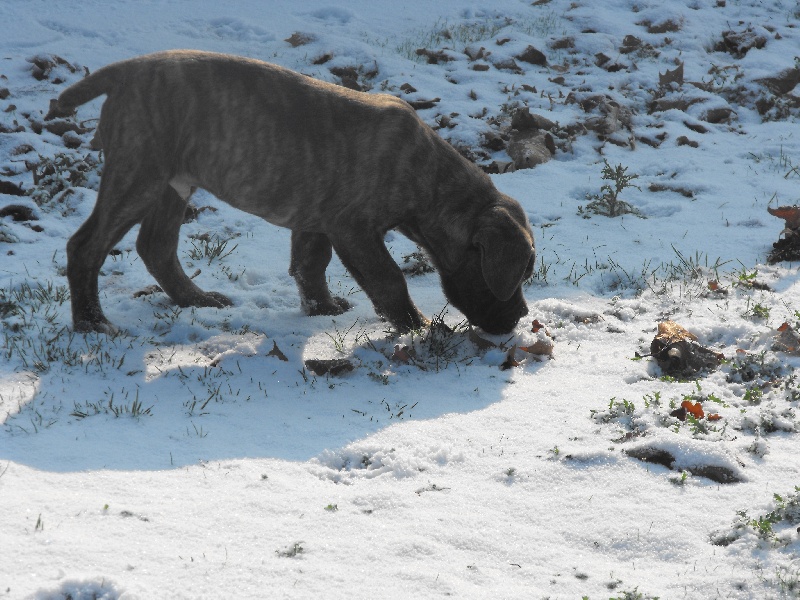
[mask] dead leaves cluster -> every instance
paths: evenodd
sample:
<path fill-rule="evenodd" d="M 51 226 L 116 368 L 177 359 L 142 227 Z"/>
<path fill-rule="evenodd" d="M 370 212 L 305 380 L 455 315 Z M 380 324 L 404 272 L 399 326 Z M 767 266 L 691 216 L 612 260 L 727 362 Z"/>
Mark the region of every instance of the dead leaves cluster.
<path fill-rule="evenodd" d="M 463 352 L 457 356 L 451 352 L 467 341 L 478 352 L 483 353 L 494 350 L 505 351 L 505 358 L 499 367 L 502 371 L 523 365 L 526 360 L 541 361 L 542 357 L 552 356 L 554 348 L 554 339 L 539 320 L 533 320 L 530 332 L 537 334 L 534 341 L 525 345 L 515 344 L 508 347 L 508 342 L 495 342 L 480 335 L 471 327 L 461 331 L 454 330 L 442 322 L 436 319 L 421 336 L 412 340 L 411 344 L 394 343 L 390 353 L 384 353 L 391 363 L 398 365 L 412 365 L 423 371 L 434 370 L 438 371 L 442 367 L 440 362 L 447 363 L 461 361 Z M 305 368 L 318 376 L 339 376 L 355 370 L 358 365 L 352 360 L 345 358 L 335 359 L 309 359 L 304 361 Z M 273 347 L 266 355 L 288 363 L 288 358 L 273 340 Z M 444 354 L 440 356 L 427 356 L 428 350 L 434 354 L 443 350 Z M 466 350 L 466 357 L 470 359 L 475 355 Z M 373 349 L 380 351 L 373 343 Z"/>
<path fill-rule="evenodd" d="M 669 415 L 677 418 L 682 422 L 686 420 L 687 416 L 690 416 L 697 420 L 705 418 L 709 421 L 719 421 L 722 417 L 717 413 L 709 413 L 707 416 L 704 411 L 700 402 L 693 402 L 689 400 L 683 400 L 680 407 L 672 411 Z"/>
<path fill-rule="evenodd" d="M 519 366 L 525 358 L 530 357 L 539 362 L 541 356 L 552 356 L 554 345 L 553 339 L 551 335 L 536 318 L 532 323 L 532 332 L 537 334 L 542 333 L 534 343 L 526 346 L 520 346 L 514 345 L 507 351 L 506 358 L 500 366 L 500 370 L 507 370 Z M 519 352 L 525 353 L 518 361 Z"/>
<path fill-rule="evenodd" d="M 541 356 L 551 356 L 554 348 L 553 338 L 550 334 L 538 320 L 533 320 L 531 332 L 536 333 L 543 332 L 534 343 L 523 346 L 515 344 L 506 350 L 506 357 L 500 366 L 500 370 L 507 370 L 522 365 L 527 357 L 539 362 Z M 416 349 L 407 345 L 395 344 L 390 360 L 395 363 L 412 364 L 426 370 L 424 365 L 418 359 Z M 505 344 L 494 342 L 479 335 L 472 327 L 467 332 L 467 339 L 477 350 L 484 352 L 495 349 L 506 349 Z"/>
<path fill-rule="evenodd" d="M 784 229 L 779 233 L 779 240 L 773 243 L 773 248 L 768 257 L 768 263 L 773 264 L 784 261 L 795 261 L 800 260 L 800 206 L 795 205 L 793 206 L 782 206 L 774 208 L 768 207 L 767 209 L 770 214 L 785 221 Z M 787 176 L 792 172 L 790 171 Z"/>
<path fill-rule="evenodd" d="M 788 322 L 784 322 L 777 330 L 777 335 L 775 336 L 772 349 L 777 351 L 796 356 L 800 356 L 800 335 Z"/>
<path fill-rule="evenodd" d="M 656 360 L 664 373 L 673 376 L 686 377 L 694 375 L 702 371 L 716 368 L 724 358 L 724 355 L 700 344 L 696 336 L 678 324 L 672 321 L 665 321 L 658 324 L 658 332 L 651 343 L 650 350 L 651 354 Z"/>

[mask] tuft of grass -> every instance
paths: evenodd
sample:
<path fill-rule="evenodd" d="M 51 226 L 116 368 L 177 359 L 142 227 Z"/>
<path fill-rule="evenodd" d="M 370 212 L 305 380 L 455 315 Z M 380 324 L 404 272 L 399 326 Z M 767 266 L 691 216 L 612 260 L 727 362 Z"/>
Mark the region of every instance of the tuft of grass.
<path fill-rule="evenodd" d="M 117 418 L 128 416 L 137 419 L 146 416 L 152 416 L 152 406 L 145 408 L 139 397 L 139 390 L 137 386 L 132 400 L 130 397 L 130 391 L 126 391 L 124 387 L 120 390 L 119 395 L 124 398 L 121 404 L 118 397 L 116 405 L 115 398 L 116 392 L 109 390 L 104 393 L 106 398 L 93 401 L 88 400 L 81 403 L 73 402 L 73 410 L 69 415 L 79 419 L 83 419 L 92 416 L 103 414 L 109 414 L 113 415 Z"/>
<path fill-rule="evenodd" d="M 763 388 L 774 380 L 780 380 L 785 370 L 785 366 L 773 356 L 768 357 L 767 350 L 757 353 L 737 354 L 727 364 L 729 372 L 726 379 L 730 383 L 740 383 L 751 384 L 756 387 Z"/>
<path fill-rule="evenodd" d="M 685 470 L 681 472 L 680 476 L 669 477 L 669 482 L 677 486 L 685 486 L 687 481 L 689 477 L 689 473 Z"/>
<path fill-rule="evenodd" d="M 418 246 L 416 251 L 402 257 L 404 266 L 400 269 L 409 276 L 418 276 L 434 272 L 435 270 L 431 264 L 425 252 Z"/>
<path fill-rule="evenodd" d="M 532 285 L 535 281 L 546 286 L 548 283 L 548 276 L 551 272 L 551 265 L 544 262 L 544 258 L 540 253 L 539 258 L 539 266 L 535 268 L 530 278 L 528 278 L 524 283 L 525 287 Z"/>
<path fill-rule="evenodd" d="M 554 35 L 562 35 L 566 34 L 566 30 L 563 26 L 562 20 L 564 16 L 559 14 L 554 10 L 547 10 L 535 18 L 521 21 L 515 24 L 515 28 L 533 37 L 545 38 Z"/>
<path fill-rule="evenodd" d="M 389 385 L 390 382 L 389 375 L 384 373 L 376 373 L 371 371 L 367 373 L 369 378 L 383 385 Z"/>
<path fill-rule="evenodd" d="M 586 199 L 591 201 L 584 207 L 579 205 L 578 214 L 590 219 L 591 214 L 595 214 L 608 217 L 617 217 L 626 214 L 632 214 L 644 218 L 640 211 L 632 205 L 620 198 L 620 193 L 629 188 L 634 188 L 641 191 L 639 186 L 630 182 L 640 177 L 636 174 L 627 174 L 628 168 L 620 164 L 613 168 L 605 158 L 601 176 L 603 180 L 610 182 L 602 185 L 600 194 L 589 194 Z"/>
<path fill-rule="evenodd" d="M 31 314 L 40 312 L 45 305 L 63 305 L 69 298 L 69 288 L 64 285 L 55 285 L 52 281 L 38 282 L 34 285 L 26 281 L 15 288 L 0 288 L 0 318 L 13 314 L 27 313 Z M 27 306 L 27 310 L 21 311 L 22 306 Z"/>
<path fill-rule="evenodd" d="M 446 324 L 445 319 L 447 312 L 446 307 L 433 317 L 429 325 L 418 332 L 411 332 L 412 341 L 411 345 L 415 350 L 418 361 L 423 361 L 431 366 L 437 372 L 448 367 L 452 363 L 462 360 L 462 348 L 467 340 L 468 323 L 463 321 L 452 327 Z"/>
<path fill-rule="evenodd" d="M 213 261 L 217 260 L 221 261 L 232 254 L 238 246 L 238 243 L 229 248 L 228 245 L 232 238 L 225 239 L 215 234 L 211 235 L 207 233 L 191 237 L 191 242 L 192 248 L 189 252 L 189 257 L 195 261 L 207 260 L 207 264 L 211 265 Z"/>
<path fill-rule="evenodd" d="M 356 318 L 355 322 L 346 329 L 340 331 L 335 320 L 332 321 L 334 330 L 333 334 L 326 331 L 325 334 L 330 338 L 334 345 L 335 350 L 341 354 L 346 354 L 347 337 L 354 328 L 355 328 L 359 321 Z"/>
<path fill-rule="evenodd" d="M 77 335 L 62 323 L 61 306 L 69 300 L 69 289 L 65 286 L 60 286 L 48 281 L 34 284 L 27 282 L 13 288 L 0 288 L 0 318 L 2 322 L 2 341 L 0 345 L 0 355 L 7 360 L 17 357 L 23 367 L 43 374 L 58 365 L 62 368 L 83 367 L 87 372 L 90 368 L 103 373 L 108 369 L 121 369 L 125 362 L 125 352 L 117 352 L 121 334 L 86 336 Z"/>
<path fill-rule="evenodd" d="M 767 320 L 770 315 L 770 309 L 759 302 L 753 303 L 748 297 L 746 308 L 742 316 L 746 318 Z"/>
<path fill-rule="evenodd" d="M 784 496 L 777 493 L 773 493 L 773 509 L 764 514 L 758 515 L 752 517 L 744 510 L 737 511 L 737 515 L 730 528 L 726 530 L 713 532 L 709 537 L 710 543 L 720 546 L 727 546 L 738 540 L 748 536 L 754 537 L 757 543 L 765 543 L 775 547 L 784 547 L 795 543 L 796 528 L 800 523 L 800 486 L 795 486 L 794 491 Z"/>
<path fill-rule="evenodd" d="M 32 200 L 39 206 L 45 208 L 63 203 L 66 195 L 71 193 L 73 187 L 86 187 L 90 185 L 95 188 L 94 182 L 97 178 L 102 168 L 102 161 L 92 153 L 81 156 L 70 153 L 58 153 L 51 157 L 39 155 L 38 163 L 29 165 L 33 177 L 34 185 L 28 192 Z"/>
<path fill-rule="evenodd" d="M 432 27 L 417 30 L 397 45 L 395 49 L 397 53 L 415 62 L 427 62 L 425 56 L 418 55 L 416 51 L 421 48 L 429 49 L 447 47 L 461 50 L 460 46 L 467 45 L 493 38 L 502 30 L 510 25 L 512 21 L 505 17 L 495 17 L 453 23 L 440 19 L 436 21 Z"/>
<path fill-rule="evenodd" d="M 788 179 L 795 176 L 800 178 L 800 163 L 795 163 L 790 155 L 785 153 L 782 144 L 779 149 L 779 154 L 776 156 L 767 152 L 756 153 L 748 152 L 750 159 L 757 165 L 763 164 L 770 170 L 779 173 L 783 173 L 783 178 Z"/>
<path fill-rule="evenodd" d="M 452 326 L 446 322 L 447 306 L 434 315 L 430 323 L 418 329 L 402 334 L 389 330 L 383 340 L 373 340 L 363 330 L 356 335 L 355 342 L 361 347 L 355 348 L 355 359 L 361 362 L 361 366 L 367 368 L 367 377 L 384 385 L 390 385 L 396 373 L 393 368 L 414 367 L 422 371 L 440 372 L 451 367 L 460 369 L 462 365 L 468 366 L 485 351 L 497 348 L 503 351 L 509 351 L 508 343 L 511 337 L 505 342 L 497 343 L 483 338 L 471 328 L 465 319 Z M 344 335 L 351 330 L 343 332 L 338 330 L 333 334 L 328 334 L 336 346 L 344 349 Z M 397 403 L 394 408 L 386 407 L 390 414 L 401 415 L 404 407 L 403 403 Z M 382 355 L 381 359 L 375 359 L 373 354 Z M 370 350 L 369 354 L 362 354 L 361 350 Z M 414 408 L 415 403 L 409 408 Z"/>
<path fill-rule="evenodd" d="M 397 419 L 402 420 L 403 416 L 406 412 L 408 408 L 409 415 L 411 410 L 417 406 L 418 402 L 416 402 L 409 407 L 407 403 L 403 403 L 397 400 L 392 407 L 386 399 L 381 399 L 379 405 L 386 409 L 384 415 L 388 415 L 388 420 Z"/>
<path fill-rule="evenodd" d="M 603 256 L 595 252 L 594 260 L 586 259 L 582 262 L 564 259 L 550 249 L 544 249 L 539 254 L 537 268 L 529 279 L 524 282 L 527 287 L 535 284 L 546 285 L 557 278 L 567 281 L 578 287 L 588 281 L 594 285 L 599 277 L 602 288 L 607 291 L 630 290 L 637 293 L 647 290 L 659 296 L 669 294 L 683 299 L 692 300 L 709 294 L 709 281 L 721 281 L 720 270 L 730 262 L 696 251 L 692 254 L 683 252 L 673 245 L 674 259 L 656 264 L 647 259 L 637 266 L 629 266 L 609 255 Z"/>
<path fill-rule="evenodd" d="M 624 591 L 618 596 L 612 597 L 608 600 L 659 600 L 659 597 L 655 596 L 648 595 L 638 591 L 638 586 L 632 590 Z"/>
<path fill-rule="evenodd" d="M 609 402 L 607 409 L 601 411 L 595 410 L 590 411 L 592 418 L 599 423 L 607 423 L 613 421 L 623 422 L 630 426 L 632 418 L 635 412 L 635 404 L 625 399 L 617 400 L 617 397 L 612 397 Z"/>
<path fill-rule="evenodd" d="M 10 228 L 4 223 L 0 222 L 0 243 L 19 243 L 19 238 L 10 232 Z"/>

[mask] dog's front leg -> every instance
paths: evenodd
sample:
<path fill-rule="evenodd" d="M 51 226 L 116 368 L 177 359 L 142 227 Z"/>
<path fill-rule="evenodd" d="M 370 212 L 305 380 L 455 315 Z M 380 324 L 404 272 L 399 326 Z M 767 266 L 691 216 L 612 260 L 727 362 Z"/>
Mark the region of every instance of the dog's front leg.
<path fill-rule="evenodd" d="M 400 333 L 420 328 L 429 322 L 421 313 L 410 298 L 404 276 L 401 270 L 391 257 L 385 246 L 381 237 L 377 235 L 360 231 L 341 236 L 331 236 L 333 247 L 344 265 L 373 302 L 376 312 L 391 322 Z"/>

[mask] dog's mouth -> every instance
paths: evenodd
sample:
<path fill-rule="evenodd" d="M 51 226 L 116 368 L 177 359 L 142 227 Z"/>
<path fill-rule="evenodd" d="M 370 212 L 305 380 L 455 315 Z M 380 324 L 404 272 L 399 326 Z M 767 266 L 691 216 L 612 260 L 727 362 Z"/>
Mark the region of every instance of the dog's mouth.
<path fill-rule="evenodd" d="M 528 307 L 524 302 L 515 303 L 511 306 L 497 306 L 498 303 L 485 313 L 469 319 L 473 324 L 479 327 L 489 334 L 506 334 L 512 331 L 517 325 L 521 319 L 529 313 Z"/>

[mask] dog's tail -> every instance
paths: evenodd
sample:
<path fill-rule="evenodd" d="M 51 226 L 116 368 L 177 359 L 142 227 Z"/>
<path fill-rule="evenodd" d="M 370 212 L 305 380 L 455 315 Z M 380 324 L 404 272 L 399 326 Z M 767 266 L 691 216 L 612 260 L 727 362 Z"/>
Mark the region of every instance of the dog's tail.
<path fill-rule="evenodd" d="M 56 100 L 51 100 L 48 113 L 45 117 L 46 121 L 54 118 L 70 116 L 77 107 L 97 97 L 110 92 L 118 81 L 118 72 L 117 65 L 113 64 L 100 69 L 64 90 Z"/>

